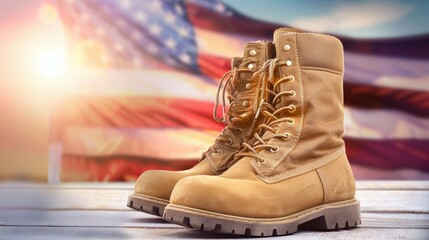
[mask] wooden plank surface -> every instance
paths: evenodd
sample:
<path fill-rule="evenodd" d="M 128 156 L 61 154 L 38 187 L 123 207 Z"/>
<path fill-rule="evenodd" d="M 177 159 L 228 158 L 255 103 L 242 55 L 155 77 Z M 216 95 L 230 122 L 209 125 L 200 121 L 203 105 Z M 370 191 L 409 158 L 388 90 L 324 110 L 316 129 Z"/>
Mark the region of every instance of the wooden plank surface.
<path fill-rule="evenodd" d="M 62 239 L 66 240 L 71 239 L 134 239 L 213 239 L 238 239 L 227 235 L 203 233 L 194 230 L 184 229 L 163 229 L 141 228 L 98 228 L 76 227 L 29 227 L 25 228 L 21 227 L 0 227 L 0 233 L 3 239 L 20 239 L 55 240 Z M 356 229 L 336 231 L 319 232 L 315 231 L 303 231 L 284 237 L 280 237 L 260 238 L 269 240 L 280 239 L 294 240 L 305 239 L 315 240 L 326 239 L 334 240 L 339 239 L 349 239 L 382 240 L 405 239 L 428 240 L 428 231 L 425 229 L 379 229 L 357 228 Z"/>
<path fill-rule="evenodd" d="M 24 188 L 1 188 L 2 193 L 0 197 L 0 208 L 33 209 L 72 210 L 72 209 L 83 210 L 129 210 L 125 207 L 127 196 L 133 192 L 131 188 L 127 189 L 113 188 L 104 189 L 82 188 L 60 188 L 56 187 L 52 188 Z M 361 201 L 361 210 L 364 212 L 378 212 L 389 211 L 409 213 L 429 213 L 429 190 L 407 190 L 403 189 L 399 190 L 383 189 L 365 189 L 357 191 L 356 198 Z"/>
<path fill-rule="evenodd" d="M 0 217 L 0 226 L 43 226 L 60 227 L 64 226 L 85 227 L 134 227 L 161 228 L 181 228 L 178 226 L 167 222 L 157 217 L 140 212 L 134 211 L 85 211 L 81 210 L 69 211 L 52 211 L 30 210 L 2 210 Z M 410 214 L 394 213 L 390 214 L 368 213 L 362 212 L 362 227 L 369 228 L 408 228 L 429 229 L 429 217 L 425 214 Z"/>
<path fill-rule="evenodd" d="M 125 206 L 127 197 L 132 191 L 133 185 L 129 183 L 97 184 L 57 184 L 53 185 L 18 183 L 0 183 L 0 239 L 132 239 L 149 238 L 153 239 L 194 238 L 218 238 L 227 236 L 201 233 L 183 228 L 166 222 L 159 218 L 129 209 Z M 362 224 L 359 228 L 345 231 L 323 232 L 297 232 L 286 239 L 363 239 L 429 239 L 429 181 L 365 181 L 357 183 L 357 198 L 361 201 L 362 215 Z"/>

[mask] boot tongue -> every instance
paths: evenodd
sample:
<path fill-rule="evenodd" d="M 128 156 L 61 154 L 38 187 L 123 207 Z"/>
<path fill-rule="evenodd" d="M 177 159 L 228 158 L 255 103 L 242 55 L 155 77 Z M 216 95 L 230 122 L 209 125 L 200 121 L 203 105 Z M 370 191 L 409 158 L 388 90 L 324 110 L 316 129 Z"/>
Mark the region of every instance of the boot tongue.
<path fill-rule="evenodd" d="M 264 63 L 267 60 L 274 57 L 274 47 L 272 43 L 270 42 L 257 41 L 253 42 L 248 42 L 245 46 L 242 62 L 239 67 L 240 68 L 245 68 L 249 69 L 253 72 L 257 71 Z"/>
<path fill-rule="evenodd" d="M 230 120 L 235 125 L 241 125 L 246 124 L 249 120 L 253 118 L 256 113 L 254 107 L 254 96 L 259 89 L 256 85 L 259 82 L 254 80 L 253 73 L 259 70 L 265 62 L 267 60 L 273 58 L 275 54 L 274 45 L 270 42 L 257 41 L 255 42 L 250 42 L 245 45 L 244 53 L 241 61 L 233 59 L 232 64 L 234 68 L 239 62 L 238 69 L 250 70 L 248 71 L 241 71 L 239 77 L 236 78 L 232 85 L 237 94 L 233 96 L 236 100 L 235 106 L 230 113 L 232 114 Z"/>
<path fill-rule="evenodd" d="M 275 54 L 274 45 L 270 42 L 257 41 L 253 42 L 248 42 L 245 46 L 243 57 L 237 57 L 233 58 L 231 64 L 233 70 L 235 66 L 239 69 L 243 69 L 250 70 L 249 72 L 243 72 L 241 76 L 236 78 L 235 82 L 233 82 L 233 89 L 238 89 L 238 85 L 244 85 L 251 82 L 253 78 L 252 74 L 261 68 L 265 61 L 269 59 L 274 58 Z M 237 92 L 237 98 L 241 95 L 246 94 L 246 89 L 240 89 L 242 90 Z"/>

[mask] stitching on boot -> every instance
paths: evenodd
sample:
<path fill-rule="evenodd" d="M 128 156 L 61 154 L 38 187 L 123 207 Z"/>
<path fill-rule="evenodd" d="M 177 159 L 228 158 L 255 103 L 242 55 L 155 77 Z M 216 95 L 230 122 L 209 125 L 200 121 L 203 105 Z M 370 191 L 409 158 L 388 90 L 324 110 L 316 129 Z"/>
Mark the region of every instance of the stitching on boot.
<path fill-rule="evenodd" d="M 323 199 L 322 204 L 323 204 L 327 201 L 329 193 L 329 188 L 327 183 L 326 176 L 322 168 L 319 168 L 315 170 L 318 174 L 319 178 L 321 181 L 324 194 L 323 195 Z"/>
<path fill-rule="evenodd" d="M 300 123 L 297 132 L 297 136 L 294 142 L 290 148 L 289 151 L 287 151 L 277 160 L 269 170 L 265 176 L 267 178 L 271 178 L 269 177 L 268 177 L 277 166 L 283 162 L 285 158 L 296 146 L 299 141 L 303 126 L 304 115 L 303 110 L 304 112 L 303 104 L 304 106 L 304 101 L 303 82 L 301 72 L 300 64 L 301 64 L 299 59 L 297 41 L 296 37 L 296 33 L 292 33 L 294 44 L 295 58 L 297 65 L 297 69 L 299 82 L 300 94 L 300 100 L 301 110 Z"/>
<path fill-rule="evenodd" d="M 239 151 L 236 150 L 234 151 L 233 151 L 228 155 L 217 165 L 213 164 L 213 168 L 214 166 L 217 172 L 222 171 L 226 168 L 224 166 L 226 162 L 228 162 L 231 157 L 236 153 Z"/>
<path fill-rule="evenodd" d="M 338 75 L 343 76 L 343 73 L 338 71 L 333 70 L 326 68 L 321 67 L 305 66 L 301 66 L 301 69 L 308 70 L 312 70 L 328 72 L 334 74 Z"/>
<path fill-rule="evenodd" d="M 293 177 L 301 175 L 310 171 L 324 166 L 333 161 L 337 159 L 345 154 L 345 148 L 344 146 L 339 149 L 333 153 L 325 157 L 318 159 L 311 163 L 305 166 L 284 172 L 270 177 L 262 177 L 258 176 L 260 179 L 267 183 L 273 183 L 287 179 Z"/>

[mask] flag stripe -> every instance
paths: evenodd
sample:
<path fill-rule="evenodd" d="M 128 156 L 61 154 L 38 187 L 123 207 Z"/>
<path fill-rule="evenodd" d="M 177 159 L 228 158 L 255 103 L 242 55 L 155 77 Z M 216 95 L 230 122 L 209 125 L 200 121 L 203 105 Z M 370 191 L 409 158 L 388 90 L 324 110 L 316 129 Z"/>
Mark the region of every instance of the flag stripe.
<path fill-rule="evenodd" d="M 372 86 L 348 82 L 344 84 L 344 99 L 345 105 L 353 107 L 371 109 L 375 110 L 382 109 L 399 110 L 416 116 L 425 117 L 429 117 L 429 92 L 425 91 L 419 91 L 386 87 Z"/>
<path fill-rule="evenodd" d="M 91 96 L 146 96 L 184 98 L 199 100 L 213 101 L 217 88 L 217 82 L 205 76 L 200 75 L 196 75 L 178 71 L 146 70 L 92 70 L 88 70 L 77 71 L 68 76 L 66 80 L 67 89 L 64 93 L 68 95 Z"/>
<path fill-rule="evenodd" d="M 391 58 L 389 57 L 360 54 L 345 52 L 345 73 L 344 80 L 347 82 L 354 82 L 362 84 L 391 87 L 416 90 L 424 90 L 429 91 L 429 62 L 420 60 L 410 59 Z"/>
<path fill-rule="evenodd" d="M 409 168 L 418 169 L 422 171 L 429 171 L 429 155 L 427 154 L 429 143 L 428 139 L 422 140 L 381 140 L 363 139 L 345 138 L 347 154 L 349 156 L 349 160 L 353 163 L 383 169 L 390 169 Z"/>
<path fill-rule="evenodd" d="M 205 129 L 220 130 L 224 127 L 224 123 L 218 123 L 212 119 L 212 115 L 213 103 L 189 99 L 150 97 L 96 97 L 78 96 L 76 97 L 68 97 L 61 106 L 63 109 L 63 124 L 71 126 L 81 126 L 131 128 L 152 128 L 175 127 L 185 127 L 197 129 Z"/>
<path fill-rule="evenodd" d="M 284 27 L 290 27 L 250 18 L 237 12 L 230 8 L 223 12 L 234 12 L 228 16 L 200 6 L 197 2 L 187 2 L 187 7 L 188 17 L 195 27 L 211 31 L 229 34 L 234 34 L 244 36 L 251 36 L 256 39 L 265 40 L 272 40 L 273 33 L 277 28 Z M 426 43 L 429 42 L 429 34 L 424 35 L 386 39 L 357 39 L 341 36 L 337 36 L 342 42 L 345 50 L 352 52 L 377 55 L 408 58 L 429 59 L 429 45 Z"/>
<path fill-rule="evenodd" d="M 131 128 L 127 129 L 119 128 L 102 128 L 72 127 L 68 126 L 63 129 L 62 138 L 61 140 L 64 154 L 68 154 L 92 157 L 101 156 L 139 156 L 169 161 L 173 160 L 188 159 L 197 159 L 212 144 L 220 131 L 199 130 L 195 130 L 187 128 L 151 128 L 135 129 Z"/>
<path fill-rule="evenodd" d="M 345 126 L 345 136 L 350 138 L 369 139 L 375 139 L 379 140 L 388 139 L 424 139 L 429 140 L 429 122 L 429 118 L 421 118 L 397 111 L 385 110 L 371 110 L 346 107 L 344 108 Z"/>
<path fill-rule="evenodd" d="M 228 33 L 210 31 L 203 29 L 199 28 L 195 28 L 198 49 L 200 54 L 206 54 L 216 56 L 221 56 L 227 59 L 231 58 L 233 56 L 242 56 L 244 47 L 247 42 L 254 41 L 258 40 L 247 35 L 228 34 Z"/>
<path fill-rule="evenodd" d="M 181 160 L 161 161 L 155 159 L 138 157 L 126 156 L 91 157 L 85 156 L 78 156 L 66 154 L 62 157 L 61 168 L 61 180 L 64 181 L 135 181 L 140 174 L 145 171 L 154 169 L 165 170 L 183 170 L 188 169 L 195 165 L 199 160 Z"/>
<path fill-rule="evenodd" d="M 417 169 L 381 169 L 372 167 L 368 167 L 363 165 L 357 164 L 350 164 L 353 170 L 353 174 L 357 181 L 358 180 L 370 179 L 373 180 L 407 180 L 418 179 L 422 180 L 424 179 L 429 180 L 429 172 L 424 172 Z"/>

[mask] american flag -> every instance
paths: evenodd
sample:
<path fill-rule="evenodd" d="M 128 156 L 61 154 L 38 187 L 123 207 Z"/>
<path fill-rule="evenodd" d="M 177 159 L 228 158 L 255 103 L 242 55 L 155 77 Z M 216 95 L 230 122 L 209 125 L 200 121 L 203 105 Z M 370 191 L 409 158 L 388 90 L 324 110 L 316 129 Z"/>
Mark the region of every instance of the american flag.
<path fill-rule="evenodd" d="M 133 180 L 144 170 L 156 168 L 169 169 L 185 169 L 196 163 L 201 155 L 211 144 L 224 126 L 212 120 L 212 110 L 218 78 L 229 69 L 231 57 L 242 55 L 244 44 L 249 41 L 262 40 L 272 40 L 272 34 L 279 25 L 250 18 L 241 14 L 221 1 L 212 0 L 208 1 L 172 0 L 165 1 L 94 0 L 59 0 L 56 5 L 59 10 L 69 42 L 70 61 L 82 67 L 70 76 L 72 86 L 63 100 L 61 106 L 54 110 L 53 119 L 56 131 L 50 142 L 61 146 L 61 180 Z M 356 39 L 339 36 L 345 48 L 345 63 L 346 71 L 344 79 L 346 146 L 349 158 L 358 178 L 429 178 L 429 130 L 429 35 L 384 39 Z"/>

